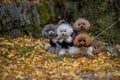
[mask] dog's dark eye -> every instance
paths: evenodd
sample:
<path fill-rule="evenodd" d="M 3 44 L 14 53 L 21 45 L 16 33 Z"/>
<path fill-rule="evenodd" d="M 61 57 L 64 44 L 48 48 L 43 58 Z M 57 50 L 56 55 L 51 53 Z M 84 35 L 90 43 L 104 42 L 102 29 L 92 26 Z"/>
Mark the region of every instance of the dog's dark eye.
<path fill-rule="evenodd" d="M 81 40 L 78 41 L 81 42 Z"/>
<path fill-rule="evenodd" d="M 82 41 L 85 42 L 85 40 Z"/>
<path fill-rule="evenodd" d="M 50 30 L 53 31 L 55 30 Z"/>
<path fill-rule="evenodd" d="M 79 27 L 81 24 L 78 24 Z"/>
<path fill-rule="evenodd" d="M 81 24 L 85 26 L 85 23 L 83 23 Z"/>
<path fill-rule="evenodd" d="M 49 30 L 46 30 L 46 32 L 49 32 Z"/>
<path fill-rule="evenodd" d="M 63 31 L 66 32 L 66 30 Z"/>

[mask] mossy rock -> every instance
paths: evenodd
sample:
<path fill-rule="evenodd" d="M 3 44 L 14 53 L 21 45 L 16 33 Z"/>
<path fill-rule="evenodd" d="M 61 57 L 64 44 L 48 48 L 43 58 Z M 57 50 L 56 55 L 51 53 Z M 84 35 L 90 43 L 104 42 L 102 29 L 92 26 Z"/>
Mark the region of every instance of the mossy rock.
<path fill-rule="evenodd" d="M 23 29 L 20 30 L 25 34 L 27 35 L 31 35 L 35 38 L 39 38 L 41 35 L 40 31 L 41 29 L 40 25 L 36 24 L 32 25 L 33 24 L 25 26 Z"/>
<path fill-rule="evenodd" d="M 53 9 L 53 5 L 51 3 L 47 2 L 43 2 L 41 3 L 36 7 L 38 7 L 38 11 L 40 15 L 41 25 L 43 25 L 47 23 L 50 19 L 53 15 L 54 17 L 54 14 L 52 10 Z"/>

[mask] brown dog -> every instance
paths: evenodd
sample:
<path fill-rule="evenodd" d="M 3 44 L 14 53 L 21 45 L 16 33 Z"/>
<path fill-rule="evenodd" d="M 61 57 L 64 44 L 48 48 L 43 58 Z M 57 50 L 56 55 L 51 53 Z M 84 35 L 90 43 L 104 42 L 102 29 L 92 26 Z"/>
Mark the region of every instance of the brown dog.
<path fill-rule="evenodd" d="M 73 25 L 73 28 L 78 34 L 86 32 L 90 27 L 90 25 L 89 21 L 83 18 L 78 18 Z"/>
<path fill-rule="evenodd" d="M 100 52 L 99 47 L 97 43 L 98 42 L 96 42 L 93 40 L 92 39 L 89 35 L 85 33 L 80 33 L 82 34 L 77 35 L 74 41 L 74 46 L 78 48 L 79 48 L 80 52 L 79 50 L 79 53 L 73 55 L 73 57 L 78 58 L 82 56 L 94 57 L 94 55 L 98 54 Z"/>

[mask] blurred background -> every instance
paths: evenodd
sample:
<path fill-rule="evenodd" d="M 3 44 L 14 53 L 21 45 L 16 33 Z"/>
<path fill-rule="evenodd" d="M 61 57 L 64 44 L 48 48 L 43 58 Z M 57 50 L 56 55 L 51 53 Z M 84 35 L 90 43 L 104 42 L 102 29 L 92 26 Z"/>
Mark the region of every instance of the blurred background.
<path fill-rule="evenodd" d="M 95 37 L 96 36 L 120 18 L 120 0 L 0 0 L 0 36 L 4 36 L 4 37 L 9 35 L 15 37 L 17 37 L 25 35 L 31 35 L 35 38 L 40 38 L 41 36 L 41 30 L 44 26 L 45 25 L 49 23 L 57 24 L 59 21 L 60 20 L 64 19 L 68 21 L 71 24 L 73 24 L 76 19 L 80 17 L 86 18 L 86 19 L 90 21 L 91 25 L 91 27 L 88 33 Z M 98 40 L 109 43 L 114 45 L 116 44 L 120 44 L 120 22 L 119 22 L 112 27 L 98 37 L 97 40 Z"/>

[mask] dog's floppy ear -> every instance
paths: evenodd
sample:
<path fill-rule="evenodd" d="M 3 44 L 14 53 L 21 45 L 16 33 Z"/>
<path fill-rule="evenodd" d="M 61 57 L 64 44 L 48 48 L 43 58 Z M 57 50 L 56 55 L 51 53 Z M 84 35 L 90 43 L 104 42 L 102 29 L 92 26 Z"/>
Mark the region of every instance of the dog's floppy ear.
<path fill-rule="evenodd" d="M 57 25 L 54 25 L 54 31 L 56 35 L 57 33 Z"/>
<path fill-rule="evenodd" d="M 86 36 L 85 40 L 86 42 L 85 46 L 88 47 L 92 45 L 92 40 L 90 36 Z"/>
<path fill-rule="evenodd" d="M 85 25 L 85 29 L 88 30 L 90 27 L 90 22 L 87 20 L 83 18 L 83 21 Z"/>
<path fill-rule="evenodd" d="M 47 38 L 49 37 L 48 33 L 44 31 L 42 31 L 42 37 Z"/>
<path fill-rule="evenodd" d="M 48 27 L 48 25 L 45 25 L 42 30 L 42 34 L 41 32 L 42 36 L 42 37 L 47 38 L 49 37 L 48 32 L 47 34 L 46 30 Z"/>
<path fill-rule="evenodd" d="M 78 40 L 78 36 L 76 36 L 75 40 L 73 42 L 74 46 L 78 46 L 79 44 Z"/>
<path fill-rule="evenodd" d="M 73 28 L 71 27 L 69 29 L 71 35 L 73 32 Z"/>
<path fill-rule="evenodd" d="M 75 47 L 76 45 L 77 47 L 77 40 L 76 39 L 73 41 Z"/>

